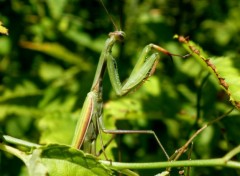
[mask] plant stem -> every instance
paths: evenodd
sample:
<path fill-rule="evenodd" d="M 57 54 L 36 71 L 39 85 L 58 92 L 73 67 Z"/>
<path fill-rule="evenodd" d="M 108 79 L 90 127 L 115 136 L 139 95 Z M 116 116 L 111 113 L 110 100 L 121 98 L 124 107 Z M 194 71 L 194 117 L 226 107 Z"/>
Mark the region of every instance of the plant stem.
<path fill-rule="evenodd" d="M 161 162 L 140 163 L 130 163 L 116 162 L 106 161 L 100 160 L 100 162 L 110 167 L 117 169 L 149 169 L 160 168 L 179 167 L 209 167 L 213 166 L 217 167 L 221 166 L 222 167 L 226 167 L 240 169 L 240 162 L 234 161 L 230 161 L 230 159 L 239 153 L 240 153 L 240 145 L 233 149 L 224 156 L 221 158 L 212 159 L 194 160 L 171 161 Z"/>
<path fill-rule="evenodd" d="M 10 146 L 0 143 L 0 150 L 2 150 L 6 152 L 10 153 L 15 156 L 22 160 L 25 164 L 26 165 L 28 165 L 27 161 L 28 159 L 28 155 L 26 155 L 26 153 L 19 150 Z"/>
<path fill-rule="evenodd" d="M 6 135 L 3 135 L 3 138 L 5 142 L 18 145 L 24 146 L 30 148 L 34 147 L 38 148 L 36 147 L 41 147 L 41 145 L 30 142 L 16 138 Z"/>
<path fill-rule="evenodd" d="M 229 160 L 237 154 L 240 153 L 240 145 L 236 147 L 225 155 L 223 158 L 224 159 L 227 161 Z"/>
<path fill-rule="evenodd" d="M 131 163 L 115 162 L 105 161 L 101 160 L 100 162 L 110 167 L 118 169 L 128 168 L 129 169 L 153 169 L 158 168 L 177 167 L 201 167 L 220 166 L 224 167 L 235 168 L 240 169 L 240 164 L 239 162 L 231 161 L 227 161 L 223 158 L 218 158 L 220 159 L 215 159 L 197 160 L 190 160 L 166 162 L 159 162 L 141 163 Z"/>
<path fill-rule="evenodd" d="M 176 151 L 176 153 L 171 156 L 170 159 L 176 161 L 187 149 L 187 148 L 189 145 L 198 135 L 200 133 L 206 128 L 214 123 L 219 121 L 225 117 L 229 114 L 235 109 L 233 108 L 231 109 L 226 113 L 211 121 L 206 124 L 196 131 L 191 137 L 181 148 Z"/>

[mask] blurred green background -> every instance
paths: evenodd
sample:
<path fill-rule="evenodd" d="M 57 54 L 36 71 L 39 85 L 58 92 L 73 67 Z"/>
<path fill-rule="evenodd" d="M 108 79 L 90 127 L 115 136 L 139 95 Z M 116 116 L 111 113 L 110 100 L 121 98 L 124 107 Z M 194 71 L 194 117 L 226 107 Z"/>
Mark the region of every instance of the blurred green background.
<path fill-rule="evenodd" d="M 81 110 L 82 103 L 91 86 L 100 54 L 109 32 L 115 30 L 113 25 L 100 2 L 96 0 L 87 1 L 81 0 L 11 0 L 0 0 L 0 19 L 9 30 L 9 36 L 0 35 L 0 131 L 5 134 L 41 144 L 54 143 L 70 144 L 77 119 Z M 197 62 L 190 57 L 183 59 L 174 56 L 173 62 L 167 57 L 163 55 L 155 74 L 140 88 L 121 98 L 117 97 L 111 87 L 107 73 L 104 80 L 104 122 L 107 128 L 132 129 L 147 129 L 154 130 L 159 137 L 169 155 L 184 144 L 195 131 L 207 122 L 223 114 L 232 107 L 227 96 L 214 78 L 210 76 L 202 87 L 201 85 L 207 73 Z M 154 0 L 142 1 L 113 0 L 104 2 L 119 29 L 123 30 L 127 36 L 125 42 L 115 47 L 113 53 L 117 60 L 119 67 L 119 73 L 123 81 L 127 78 L 144 46 L 150 43 L 155 43 L 167 49 L 173 53 L 183 55 L 187 53 L 178 42 L 173 39 L 174 34 L 188 36 L 197 43 L 211 56 L 233 56 L 239 59 L 240 25 L 240 1 L 203 0 L 199 1 L 183 0 Z M 208 128 L 194 140 L 191 159 L 203 159 L 220 157 L 240 143 L 239 131 L 240 119 L 238 111 L 234 111 L 231 115 Z M 117 150 L 115 142 L 107 150 L 109 157 L 117 161 L 132 162 L 142 162 L 165 161 L 166 159 L 152 136 L 146 135 L 121 135 L 116 138 L 119 146 Z M 0 176 L 27 175 L 22 162 L 16 158 L 1 151 L 0 156 Z M 238 175 L 239 171 L 223 168 L 191 168 L 191 175 Z M 139 170 L 139 175 L 154 175 L 162 170 Z M 182 168 L 172 169 L 172 175 L 177 175 Z M 186 153 L 181 159 L 187 159 Z M 199 101 L 201 106 L 196 106 Z"/>

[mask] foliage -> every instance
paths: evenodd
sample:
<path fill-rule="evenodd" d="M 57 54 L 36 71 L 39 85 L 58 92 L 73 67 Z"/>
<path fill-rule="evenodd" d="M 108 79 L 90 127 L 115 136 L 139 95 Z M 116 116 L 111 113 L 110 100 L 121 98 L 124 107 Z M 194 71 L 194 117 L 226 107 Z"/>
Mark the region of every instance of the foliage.
<path fill-rule="evenodd" d="M 173 58 L 173 62 L 163 55 L 154 75 L 141 87 L 124 97 L 117 97 L 111 87 L 108 76 L 104 80 L 104 123 L 107 128 L 132 129 L 150 129 L 155 131 L 169 154 L 171 154 L 188 140 L 192 134 L 204 124 L 227 112 L 232 106 L 228 95 L 234 100 L 239 101 L 238 81 L 239 69 L 227 70 L 229 64 L 237 68 L 239 67 L 239 37 L 240 23 L 239 4 L 238 0 L 209 2 L 205 0 L 201 1 L 135 1 L 109 1 L 104 3 L 115 21 L 120 23 L 127 36 L 125 43 L 115 48 L 114 54 L 118 59 L 119 70 L 122 80 L 126 79 L 142 49 L 146 44 L 153 43 L 160 45 L 175 54 L 187 54 L 180 43 L 172 38 L 175 33 L 187 36 L 201 46 L 206 54 L 204 58 L 215 56 L 214 65 L 221 65 L 222 73 L 227 83 L 235 86 L 225 93 L 218 81 L 214 72 L 209 76 L 209 67 L 203 66 L 198 56 L 183 58 Z M 1 0 L 0 20 L 8 30 L 8 36 L 0 35 L 0 130 L 5 134 L 37 143 L 45 144 L 56 143 L 68 145 L 71 141 L 76 121 L 85 97 L 90 88 L 103 44 L 113 27 L 105 11 L 98 1 L 65 0 L 55 1 L 51 0 L 41 1 L 32 0 L 24 1 L 17 0 L 13 1 Z M 238 129 L 240 124 L 239 111 L 235 110 L 226 118 L 220 121 L 204 130 L 194 141 L 191 159 L 204 159 L 221 157 L 240 143 Z M 165 161 L 166 159 L 152 136 L 144 135 L 122 135 L 117 137 L 116 141 L 121 141 L 117 150 L 115 142 L 107 149 L 107 153 L 113 160 L 118 161 L 118 152 L 120 151 L 122 162 L 142 162 Z M 16 158 L 0 152 L 0 170 L 2 175 L 23 175 L 27 173 L 23 164 Z M 227 168 L 201 168 L 193 167 L 190 175 L 238 175 L 239 171 Z M 153 175 L 162 171 L 158 169 L 148 170 L 138 170 L 140 175 Z M 178 169 L 173 169 L 170 174 L 178 176 Z M 224 56 L 224 62 L 222 66 L 219 56 Z M 187 153 L 179 159 L 187 159 Z M 109 135 L 103 135 L 106 141 Z M 239 161 L 239 154 L 234 159 Z M 197 50 L 201 48 L 194 45 Z"/>
<path fill-rule="evenodd" d="M 11 146 L 5 146 L 6 151 L 11 151 L 11 153 L 17 156 L 25 163 L 28 170 L 29 175 L 35 176 L 56 175 L 81 175 L 91 176 L 95 175 L 104 176 L 108 176 L 112 175 L 112 171 L 103 165 L 94 157 L 92 155 L 83 153 L 81 150 L 74 149 L 67 146 L 62 145 L 58 145 L 48 145 L 47 146 L 34 148 L 30 151 L 24 154 L 20 151 L 10 147 Z"/>

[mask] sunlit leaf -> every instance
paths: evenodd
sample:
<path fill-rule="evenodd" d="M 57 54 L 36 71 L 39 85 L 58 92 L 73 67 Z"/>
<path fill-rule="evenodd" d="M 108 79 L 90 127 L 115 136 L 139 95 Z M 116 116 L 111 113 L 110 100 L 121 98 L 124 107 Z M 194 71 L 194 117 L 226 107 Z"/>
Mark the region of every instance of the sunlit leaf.
<path fill-rule="evenodd" d="M 38 89 L 34 83 L 28 80 L 24 79 L 21 79 L 17 85 L 17 83 L 13 83 L 13 85 L 9 85 L 14 87 L 13 89 L 7 88 L 3 91 L 0 97 L 0 108 L 1 110 L 0 119 L 5 117 L 9 114 L 16 114 L 22 116 L 33 116 L 37 117 L 38 116 L 42 113 L 36 106 L 37 105 L 39 100 L 42 95 L 42 91 Z"/>
<path fill-rule="evenodd" d="M 59 143 L 62 144 L 71 144 L 71 142 L 75 128 L 75 122 L 73 119 L 72 114 L 68 113 L 60 112 L 61 111 L 57 111 L 47 114 L 43 117 L 41 119 L 38 123 L 38 127 L 41 133 L 40 139 L 40 143 L 43 144 Z"/>
<path fill-rule="evenodd" d="M 2 26 L 2 22 L 0 20 L 0 33 L 7 35 L 8 35 L 8 29 L 6 27 Z"/>
<path fill-rule="evenodd" d="M 48 0 L 46 1 L 49 8 L 51 14 L 53 18 L 57 19 L 61 16 L 64 9 L 64 7 L 67 3 L 67 1 L 65 0 L 60 0 L 56 2 L 55 0 Z"/>
<path fill-rule="evenodd" d="M 24 41 L 22 41 L 21 44 L 22 47 L 38 51 L 45 53 L 53 57 L 64 61 L 68 63 L 75 64 L 81 66 L 81 69 L 84 70 L 88 70 L 90 67 L 90 65 L 82 58 L 69 51 L 68 49 L 61 45 L 57 43 L 36 43 Z"/>
<path fill-rule="evenodd" d="M 44 147 L 40 149 L 35 149 L 37 150 L 41 150 L 41 162 L 46 166 L 50 176 L 53 175 L 80 175 L 93 176 L 91 175 L 107 176 L 111 175 L 111 170 L 108 169 L 99 162 L 96 158 L 91 155 L 85 154 L 82 151 L 70 148 L 66 146 L 56 145 L 49 145 L 51 146 Z"/>
<path fill-rule="evenodd" d="M 11 154 L 15 155 L 23 161 L 28 169 L 30 176 L 44 176 L 49 175 L 47 176 L 64 175 L 73 175 L 96 176 L 108 176 L 112 175 L 112 171 L 108 168 L 99 162 L 97 158 L 90 154 L 86 154 L 80 150 L 74 149 L 64 145 L 54 144 L 50 145 L 39 147 L 32 149 L 31 152 L 23 152 L 17 149 L 7 146 L 4 147 L 4 150 L 11 153 Z"/>

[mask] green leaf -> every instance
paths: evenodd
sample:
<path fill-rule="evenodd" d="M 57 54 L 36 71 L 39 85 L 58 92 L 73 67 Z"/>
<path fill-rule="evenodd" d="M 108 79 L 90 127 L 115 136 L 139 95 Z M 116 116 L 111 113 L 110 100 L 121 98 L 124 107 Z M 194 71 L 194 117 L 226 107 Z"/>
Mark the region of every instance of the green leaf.
<path fill-rule="evenodd" d="M 47 0 L 46 2 L 50 11 L 52 17 L 56 19 L 60 18 L 63 13 L 64 8 L 67 3 L 67 1 L 65 0 L 57 0 L 59 1 L 51 0 Z"/>
<path fill-rule="evenodd" d="M 57 59 L 62 60 L 67 63 L 79 65 L 80 67 L 79 69 L 85 70 L 85 71 L 90 69 L 91 65 L 88 63 L 82 58 L 80 56 L 73 53 L 63 46 L 57 43 L 36 43 L 24 41 L 23 41 L 20 43 L 22 47 L 33 50 L 42 52 L 47 54 Z"/>
<path fill-rule="evenodd" d="M 0 119 L 4 119 L 5 118 L 9 115 L 16 114 L 20 116 L 33 116 L 37 117 L 42 113 L 36 106 L 38 102 L 42 95 L 42 91 L 38 89 L 34 83 L 27 79 L 20 79 L 18 83 L 17 80 L 16 79 L 14 83 L 11 83 L 9 87 L 7 86 L 6 85 L 2 92 L 1 90 L 0 103 L 0 108 L 1 110 Z M 13 87 L 15 88 L 10 88 Z"/>
<path fill-rule="evenodd" d="M 33 153 L 38 152 L 39 149 L 41 152 L 41 162 L 46 166 L 50 176 L 55 175 L 77 175 L 94 176 L 92 175 L 107 176 L 112 175 L 112 171 L 111 170 L 107 168 L 98 161 L 97 158 L 89 154 L 86 154 L 79 150 L 74 149 L 67 146 L 54 144 L 48 146 L 37 149 L 35 149 Z"/>
<path fill-rule="evenodd" d="M 73 115 L 70 113 L 64 112 L 54 111 L 51 113 L 49 113 L 44 116 L 38 123 L 38 127 L 41 132 L 40 141 L 40 143 L 47 144 L 53 143 L 70 144 L 74 133 L 75 125 L 76 122 L 73 119 Z"/>
<path fill-rule="evenodd" d="M 87 154 L 82 151 L 63 145 L 53 144 L 41 147 L 33 148 L 31 152 L 24 152 L 12 147 L 0 143 L 0 149 L 10 153 L 21 159 L 25 164 L 28 170 L 30 176 L 45 176 L 72 175 L 96 176 L 110 176 L 113 172 L 108 168 L 98 161 L 98 160 L 94 155 Z"/>

